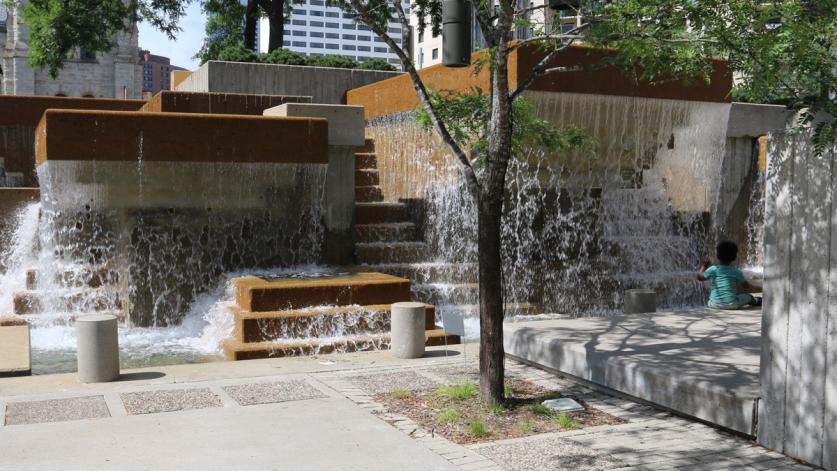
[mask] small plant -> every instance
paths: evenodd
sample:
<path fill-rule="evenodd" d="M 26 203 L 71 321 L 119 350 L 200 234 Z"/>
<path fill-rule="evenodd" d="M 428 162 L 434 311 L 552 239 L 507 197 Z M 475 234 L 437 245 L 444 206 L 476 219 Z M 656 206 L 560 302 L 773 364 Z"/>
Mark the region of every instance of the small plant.
<path fill-rule="evenodd" d="M 514 391 L 513 387 L 509 384 L 504 385 L 504 397 L 508 398 L 512 396 L 513 396 Z"/>
<path fill-rule="evenodd" d="M 410 391 L 405 389 L 400 389 L 394 391 L 390 394 L 392 398 L 402 400 L 412 397 L 410 396 L 412 395 Z"/>
<path fill-rule="evenodd" d="M 469 424 L 468 429 L 468 435 L 474 438 L 478 438 L 487 436 L 491 434 L 486 425 L 482 420 L 478 419 L 472 419 Z"/>
<path fill-rule="evenodd" d="M 534 428 L 533 422 L 529 420 L 524 421 L 520 422 L 516 425 L 515 429 L 517 433 L 522 434 L 528 434 L 532 432 Z"/>
<path fill-rule="evenodd" d="M 459 421 L 461 417 L 457 410 L 450 408 L 452 409 L 447 409 L 440 414 L 437 419 L 437 422 L 443 424 L 457 422 Z"/>
<path fill-rule="evenodd" d="M 477 393 L 477 386 L 472 383 L 465 383 L 457 385 L 442 386 L 437 389 L 436 394 L 439 396 L 447 398 L 456 401 L 464 401 L 473 398 Z"/>
<path fill-rule="evenodd" d="M 491 415 L 498 416 L 502 414 L 505 409 L 504 405 L 499 403 L 495 403 L 488 407 L 488 411 Z"/>
<path fill-rule="evenodd" d="M 552 411 L 547 407 L 542 404 L 538 403 L 531 406 L 530 410 L 533 414 L 540 415 L 551 415 Z"/>
<path fill-rule="evenodd" d="M 564 412 L 559 412 L 553 416 L 553 423 L 558 427 L 562 429 L 574 429 L 578 427 L 578 423 L 567 414 Z"/>

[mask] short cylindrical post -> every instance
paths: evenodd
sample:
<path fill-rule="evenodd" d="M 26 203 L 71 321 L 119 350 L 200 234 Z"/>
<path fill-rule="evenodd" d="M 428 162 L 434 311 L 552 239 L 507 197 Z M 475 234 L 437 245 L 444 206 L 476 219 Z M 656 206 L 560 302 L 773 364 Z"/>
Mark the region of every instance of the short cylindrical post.
<path fill-rule="evenodd" d="M 447 67 L 468 67 L 471 62 L 471 44 L 470 11 L 469 4 L 464 0 L 442 0 L 442 32 L 443 38 L 442 53 L 443 65 Z"/>
<path fill-rule="evenodd" d="M 656 312 L 657 303 L 656 292 L 650 289 L 629 289 L 624 292 L 623 307 L 623 312 L 627 314 L 645 313 Z"/>
<path fill-rule="evenodd" d="M 391 349 L 394 355 L 399 358 L 419 358 L 425 353 L 425 314 L 426 308 L 425 304 L 416 302 L 400 302 L 392 304 L 391 309 Z"/>
<path fill-rule="evenodd" d="M 76 323 L 78 375 L 80 382 L 85 383 L 107 382 L 116 380 L 119 376 L 119 358 L 117 320 L 114 315 L 89 315 L 77 318 Z"/>

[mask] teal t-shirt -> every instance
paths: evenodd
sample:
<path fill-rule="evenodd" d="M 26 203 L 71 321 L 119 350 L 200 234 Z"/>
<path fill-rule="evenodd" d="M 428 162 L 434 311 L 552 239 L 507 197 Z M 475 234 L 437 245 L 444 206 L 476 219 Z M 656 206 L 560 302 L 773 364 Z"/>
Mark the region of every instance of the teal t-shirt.
<path fill-rule="evenodd" d="M 737 301 L 737 287 L 745 278 L 742 272 L 737 268 L 731 266 L 719 265 L 713 265 L 704 271 L 704 277 L 711 280 L 711 287 L 710 300 L 716 303 L 728 304 Z"/>

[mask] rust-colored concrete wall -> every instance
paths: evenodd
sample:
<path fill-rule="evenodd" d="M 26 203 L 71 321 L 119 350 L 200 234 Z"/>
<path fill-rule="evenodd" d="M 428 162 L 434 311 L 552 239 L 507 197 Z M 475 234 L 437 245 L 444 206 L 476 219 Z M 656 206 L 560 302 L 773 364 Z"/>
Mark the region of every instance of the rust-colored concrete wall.
<path fill-rule="evenodd" d="M 188 92 L 170 91 L 161 91 L 152 98 L 140 111 L 147 112 L 169 112 L 219 114 L 262 115 L 264 110 L 287 103 L 311 103 L 311 96 L 260 95 L 225 93 Z"/>
<path fill-rule="evenodd" d="M 5 168 L 7 172 L 21 172 L 24 176 L 24 186 L 37 186 L 37 178 L 35 172 L 34 143 L 34 130 L 46 109 L 72 109 L 95 110 L 137 111 L 146 103 L 141 100 L 125 100 L 90 98 L 50 97 L 38 96 L 0 96 L 0 157 L 5 158 Z"/>
<path fill-rule="evenodd" d="M 38 166 L 48 160 L 115 161 L 160 161 L 197 162 L 328 163 L 327 132 L 327 120 L 320 118 L 296 118 L 258 117 L 238 115 L 202 115 L 179 113 L 148 113 L 92 111 L 48 110 L 36 129 L 35 153 Z"/>
<path fill-rule="evenodd" d="M 709 84 L 696 80 L 689 85 L 678 79 L 652 84 L 646 81 L 634 82 L 622 71 L 613 66 L 601 66 L 602 60 L 616 51 L 574 46 L 565 51 L 550 63 L 549 67 L 582 65 L 583 71 L 546 75 L 534 81 L 528 90 L 539 91 L 610 95 L 715 102 L 729 102 L 732 78 L 725 61 L 713 60 L 714 70 Z M 347 94 L 347 104 L 365 106 L 367 119 L 411 110 L 417 106 L 418 98 L 407 74 L 351 90 Z M 473 87 L 488 89 L 488 72 L 485 68 L 475 75 L 475 67 L 463 68 L 446 68 L 441 65 L 434 65 L 418 72 L 427 85 L 438 90 L 467 90 Z M 509 73 L 510 89 L 516 88 L 528 75 L 529 71 L 544 57 L 545 52 L 534 46 L 527 46 L 513 52 L 509 59 Z M 482 53 L 477 51 L 473 57 L 478 58 Z"/>

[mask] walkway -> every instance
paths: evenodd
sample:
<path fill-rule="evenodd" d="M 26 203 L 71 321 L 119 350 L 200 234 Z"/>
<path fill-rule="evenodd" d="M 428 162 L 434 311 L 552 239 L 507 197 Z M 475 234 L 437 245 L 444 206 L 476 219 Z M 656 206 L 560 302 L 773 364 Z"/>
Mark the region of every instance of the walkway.
<path fill-rule="evenodd" d="M 122 382 L 80 386 L 72 375 L 62 375 L 0 379 L 0 437 L 0 469 L 117 469 L 294 469 L 386 470 L 504 469 L 640 469 L 810 469 L 791 460 L 715 429 L 647 407 L 598 393 L 538 369 L 508 361 L 508 374 L 581 398 L 590 405 L 630 421 L 624 425 L 606 426 L 464 447 L 422 429 L 407 418 L 388 413 L 371 398 L 374 394 L 396 389 L 434 385 L 453 377 L 474 377 L 476 370 L 475 344 L 446 349 L 434 349 L 429 358 L 407 361 L 394 359 L 385 351 L 314 357 L 184 365 L 126 372 Z"/>

